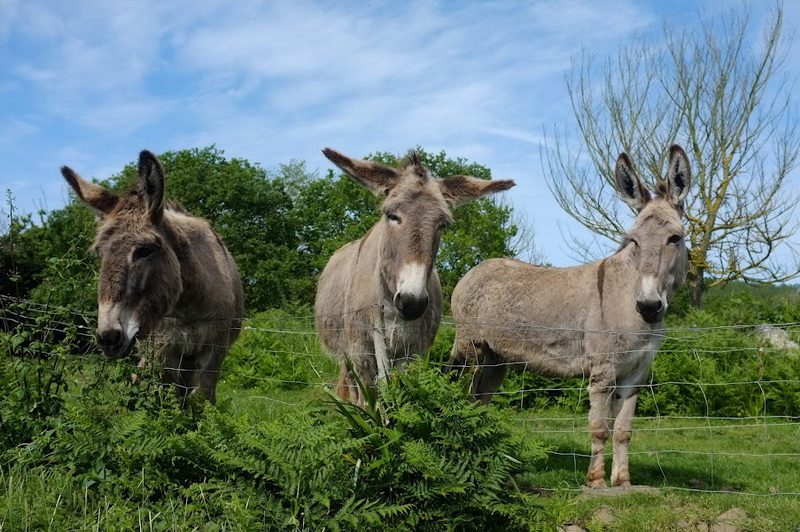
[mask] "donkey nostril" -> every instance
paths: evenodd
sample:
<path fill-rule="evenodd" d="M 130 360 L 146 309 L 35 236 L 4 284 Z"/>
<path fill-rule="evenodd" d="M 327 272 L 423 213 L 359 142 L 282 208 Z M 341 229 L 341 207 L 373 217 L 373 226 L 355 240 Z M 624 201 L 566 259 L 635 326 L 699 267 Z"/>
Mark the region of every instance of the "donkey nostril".
<path fill-rule="evenodd" d="M 647 322 L 651 323 L 657 320 L 663 309 L 663 305 L 660 299 L 654 300 L 641 300 L 636 302 L 636 309 Z"/>
<path fill-rule="evenodd" d="M 96 335 L 98 343 L 103 348 L 119 346 L 122 342 L 123 338 L 121 330 L 113 329 L 102 331 L 97 331 Z"/>
<path fill-rule="evenodd" d="M 428 298 L 426 294 L 420 297 L 405 295 L 399 293 L 394 296 L 394 304 L 403 319 L 410 321 L 417 319 L 422 316 L 426 309 L 428 304 Z"/>

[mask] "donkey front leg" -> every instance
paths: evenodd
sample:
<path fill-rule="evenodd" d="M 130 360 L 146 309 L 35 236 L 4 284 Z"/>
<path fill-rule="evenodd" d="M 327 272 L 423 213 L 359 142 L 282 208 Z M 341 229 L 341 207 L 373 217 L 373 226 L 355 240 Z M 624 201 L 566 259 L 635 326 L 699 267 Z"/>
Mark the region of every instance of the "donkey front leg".
<path fill-rule="evenodd" d="M 611 486 L 631 486 L 628 462 L 628 450 L 632 432 L 633 417 L 639 393 L 628 394 L 621 392 L 618 397 L 615 393 L 612 409 L 612 416 L 615 416 L 613 436 L 613 458 L 611 476 Z"/>
<path fill-rule="evenodd" d="M 176 393 L 181 402 L 182 409 L 186 407 L 186 398 L 191 389 L 192 375 L 193 369 L 189 364 L 189 360 L 183 351 L 180 346 L 168 345 L 164 349 L 161 359 L 162 365 L 161 370 L 163 383 L 170 385 L 174 385 Z"/>
<path fill-rule="evenodd" d="M 227 348 L 215 345 L 199 355 L 193 372 L 191 378 L 191 393 L 197 395 L 213 404 L 216 404 L 216 390 L 217 384 L 221 376 L 221 364 L 226 354 Z"/>
<path fill-rule="evenodd" d="M 378 373 L 376 356 L 371 351 L 372 346 L 367 346 L 351 343 L 348 352 L 353 354 L 348 358 L 344 358 L 340 365 L 344 369 L 346 367 L 345 378 L 340 380 L 340 384 L 346 386 L 349 392 L 349 401 L 352 403 L 362 407 L 366 405 L 366 399 L 363 388 L 371 388 L 375 386 L 376 378 Z"/>
<path fill-rule="evenodd" d="M 611 476 L 611 485 L 616 486 L 631 486 L 628 462 L 628 450 L 631 437 L 633 420 L 639 392 L 639 386 L 644 377 L 636 375 L 634 379 L 629 379 L 619 384 L 614 393 L 612 401 L 612 416 L 614 420 L 613 443 L 613 458 Z"/>
<path fill-rule="evenodd" d="M 592 488 L 601 488 L 606 487 L 604 457 L 605 443 L 611 433 L 611 428 L 609 424 L 609 416 L 611 408 L 611 386 L 594 384 L 591 378 L 588 391 L 590 401 L 589 424 L 591 436 L 591 455 L 587 479 L 587 485 Z"/>

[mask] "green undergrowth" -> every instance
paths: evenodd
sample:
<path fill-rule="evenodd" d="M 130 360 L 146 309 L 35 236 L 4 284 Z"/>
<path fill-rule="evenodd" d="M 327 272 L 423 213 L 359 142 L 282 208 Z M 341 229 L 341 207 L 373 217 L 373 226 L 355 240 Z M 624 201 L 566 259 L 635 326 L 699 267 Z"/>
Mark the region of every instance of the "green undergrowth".
<path fill-rule="evenodd" d="M 130 365 L 81 360 L 81 374 L 69 373 L 71 361 L 53 365 L 50 360 L 2 359 L 0 382 L 6 389 L 35 389 L 58 374 L 67 385 L 51 395 L 13 394 L 0 405 L 2 446 L 0 450 L 0 526 L 4 529 L 201 530 L 526 530 L 538 530 L 554 523 L 552 514 L 531 494 L 519 488 L 514 479 L 532 471 L 544 458 L 544 450 L 513 427 L 496 407 L 470 405 L 463 384 L 452 381 L 422 361 L 409 366 L 408 371 L 387 381 L 380 399 L 361 409 L 332 397 L 298 404 L 272 416 L 255 415 L 259 398 L 252 398 L 248 407 L 234 408 L 234 398 L 221 400 L 218 406 L 198 404 L 181 411 L 172 391 L 157 384 L 153 374 L 140 374 L 136 383 L 130 380 Z M 34 418 L 24 434 L 18 431 L 20 418 Z M 37 384 L 29 380 L 33 374 L 42 377 Z"/>

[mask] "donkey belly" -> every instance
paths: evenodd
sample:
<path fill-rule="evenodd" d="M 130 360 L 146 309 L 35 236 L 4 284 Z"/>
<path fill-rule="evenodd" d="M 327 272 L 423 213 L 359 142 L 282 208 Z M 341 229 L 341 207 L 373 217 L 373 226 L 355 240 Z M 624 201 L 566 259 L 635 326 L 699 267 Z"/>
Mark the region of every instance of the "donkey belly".
<path fill-rule="evenodd" d="M 590 364 L 584 353 L 583 335 L 577 331 L 538 327 L 527 324 L 521 324 L 516 327 L 512 325 L 488 334 L 487 346 L 505 362 L 514 363 L 517 368 L 543 375 L 565 377 L 579 376 L 588 374 Z"/>
<path fill-rule="evenodd" d="M 315 328 L 320 341 L 327 350 L 338 357 L 343 358 L 347 354 L 348 344 L 346 329 L 346 321 L 350 323 L 362 319 L 356 315 L 361 312 L 351 308 L 349 313 L 346 305 L 348 288 L 351 282 L 350 276 L 354 268 L 350 251 L 353 247 L 351 242 L 334 253 L 319 278 L 315 303 Z"/>
<path fill-rule="evenodd" d="M 163 327 L 156 333 L 155 339 L 156 349 L 163 363 L 167 361 L 184 361 L 183 367 L 193 366 L 198 363 L 204 366 L 208 357 L 213 355 L 218 358 L 217 367 L 221 362 L 222 358 L 227 351 L 230 337 L 227 328 L 222 326 L 223 322 L 212 322 L 200 324 L 174 324 Z"/>

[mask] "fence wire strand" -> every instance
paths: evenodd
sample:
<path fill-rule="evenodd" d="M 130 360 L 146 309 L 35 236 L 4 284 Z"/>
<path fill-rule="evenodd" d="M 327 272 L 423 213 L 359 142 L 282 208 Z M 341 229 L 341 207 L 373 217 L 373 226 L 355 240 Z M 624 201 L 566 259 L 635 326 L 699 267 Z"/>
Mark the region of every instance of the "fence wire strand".
<path fill-rule="evenodd" d="M 652 371 L 645 383 L 627 386 L 640 390 L 640 404 L 646 397 L 652 414 L 635 416 L 631 451 L 632 471 L 646 463 L 657 469 L 664 480 L 663 490 L 735 493 L 754 496 L 800 496 L 800 485 L 781 486 L 778 463 L 800 460 L 800 448 L 787 450 L 786 437 L 800 435 L 800 416 L 770 412 L 771 392 L 784 389 L 800 397 L 800 376 L 764 377 L 765 362 L 798 359 L 800 353 L 795 343 L 776 347 L 759 335 L 765 326 L 798 337 L 799 322 L 761 325 L 735 325 L 727 327 L 666 328 L 658 333 L 664 338 L 657 357 L 668 357 L 688 352 L 697 367 L 696 380 L 657 379 Z M 284 390 L 313 390 L 331 386 L 337 368 L 331 356 L 322 351 L 317 340 L 313 315 L 251 317 L 242 321 L 240 338 L 234 350 L 263 372 L 242 371 L 241 367 L 220 370 L 220 379 L 233 389 L 247 382 L 247 386 L 236 393 L 270 407 L 301 408 L 304 402 L 285 400 Z M 518 409 L 511 420 L 521 426 L 524 433 L 546 444 L 549 456 L 570 462 L 577 484 L 582 484 L 589 455 L 589 430 L 585 406 L 589 375 L 563 383 L 527 386 L 497 392 Z M 9 335 L 35 331 L 40 335 L 41 357 L 52 354 L 45 347 L 56 345 L 70 333 L 76 355 L 89 361 L 103 359 L 93 340 L 96 314 L 0 296 L 0 332 Z M 750 492 L 728 486 L 716 491 L 723 466 L 745 462 L 771 485 L 767 493 Z M 674 481 L 670 459 L 678 455 L 703 461 L 693 475 L 705 478 L 708 486 L 696 488 Z M 484 323 L 477 326 L 507 327 L 507 334 L 519 337 L 520 327 L 541 334 L 621 335 L 620 331 L 574 330 L 515 323 Z M 752 405 L 752 411 L 721 415 L 710 392 L 722 389 Z M 540 403 L 526 406 L 527 397 L 573 397 L 570 404 L 554 407 L 565 415 L 537 415 Z M 705 415 L 680 415 L 680 398 L 698 394 L 705 407 Z M 719 370 L 735 360 L 750 360 L 754 377 L 748 379 Z M 481 367 L 503 367 L 524 370 L 529 366 L 526 361 L 501 361 Z M 453 320 L 444 317 L 439 332 L 451 339 L 454 333 Z M 140 345 L 142 352 L 152 351 L 159 340 L 158 334 Z M 685 435 L 686 447 L 676 445 L 674 436 L 662 443 L 660 435 Z M 742 448 L 731 448 L 723 437 L 733 435 Z M 666 405 L 660 391 L 670 391 L 673 401 Z M 447 362 L 430 360 L 430 364 L 449 369 Z M 759 338 L 748 345 L 741 345 L 743 337 Z M 575 358 L 573 354 L 553 356 L 551 360 Z M 572 490 L 559 485 L 542 488 L 563 491 Z M 718 372 L 708 375 L 710 360 Z M 161 368 L 174 372 L 189 371 L 181 368 Z M 613 355 L 637 355 L 637 350 Z M 473 364 L 464 364 L 464 369 L 470 370 Z"/>

